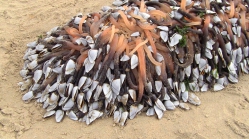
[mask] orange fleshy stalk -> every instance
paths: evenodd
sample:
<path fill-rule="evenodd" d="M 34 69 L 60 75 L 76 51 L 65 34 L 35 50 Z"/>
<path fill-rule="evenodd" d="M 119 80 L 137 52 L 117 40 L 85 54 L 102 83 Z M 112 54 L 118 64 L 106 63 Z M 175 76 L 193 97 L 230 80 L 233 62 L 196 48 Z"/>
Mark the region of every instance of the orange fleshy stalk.
<path fill-rule="evenodd" d="M 116 28 L 121 29 L 121 27 L 115 19 L 111 16 L 110 15 L 109 20 L 113 25 L 115 25 Z"/>
<path fill-rule="evenodd" d="M 85 14 L 80 21 L 79 24 L 79 34 L 82 34 L 83 33 L 82 29 L 82 25 L 85 20 L 87 17 Z"/>
<path fill-rule="evenodd" d="M 121 34 L 119 39 L 118 46 L 120 48 L 118 48 L 116 53 L 119 54 L 120 54 L 124 51 L 127 46 L 128 40 L 126 39 L 125 38 L 123 34 Z"/>
<path fill-rule="evenodd" d="M 73 49 L 74 50 L 80 51 L 84 48 L 86 48 L 82 45 L 76 45 L 69 41 L 61 41 L 62 45 L 63 48 L 71 50 Z"/>
<path fill-rule="evenodd" d="M 144 47 L 139 47 L 137 51 L 138 53 L 139 66 L 138 70 L 139 68 L 139 74 L 138 72 L 139 77 L 138 78 L 138 82 L 139 92 L 137 101 L 140 102 L 142 98 L 144 91 L 144 85 L 146 82 L 146 69 L 145 54 L 143 48 Z M 136 45 L 142 44 L 141 43 L 141 38 L 137 38 L 139 39 L 136 39 Z"/>
<path fill-rule="evenodd" d="M 115 25 L 112 25 L 111 35 L 110 38 L 109 43 L 112 42 L 113 36 L 114 38 L 115 30 Z"/>
<path fill-rule="evenodd" d="M 246 28 L 245 24 L 246 20 L 245 18 L 246 14 L 246 11 L 242 11 L 240 14 L 241 18 L 240 19 L 241 27 L 244 31 Z"/>
<path fill-rule="evenodd" d="M 180 7 L 184 12 L 186 9 L 186 0 L 181 0 L 181 4 Z"/>
<path fill-rule="evenodd" d="M 88 51 L 90 50 L 85 50 L 87 51 L 82 52 L 80 56 L 77 58 L 77 62 L 75 63 L 77 63 L 76 70 L 79 70 L 83 63 L 87 57 L 88 55 Z"/>
<path fill-rule="evenodd" d="M 157 51 L 156 47 L 150 32 L 149 30 L 144 30 L 145 33 L 149 41 L 153 51 L 153 56 L 156 57 Z"/>
<path fill-rule="evenodd" d="M 125 24 L 129 30 L 136 31 L 136 30 L 135 26 L 130 23 L 130 21 L 128 21 L 127 17 L 124 13 L 123 11 L 119 10 L 118 12 L 123 20 Z"/>
<path fill-rule="evenodd" d="M 161 37 L 159 35 L 153 32 L 150 32 L 152 37 L 156 39 L 159 39 Z"/>
<path fill-rule="evenodd" d="M 149 11 L 149 14 L 152 16 L 160 16 L 164 18 L 167 18 L 169 16 L 167 14 L 159 10 L 153 10 Z"/>
<path fill-rule="evenodd" d="M 150 60 L 154 65 L 159 66 L 161 65 L 161 63 L 156 61 L 151 54 L 151 52 L 145 44 L 144 49 L 147 55 Z"/>
<path fill-rule="evenodd" d="M 134 18 L 138 19 L 142 22 L 145 22 L 147 20 L 142 17 L 143 16 L 137 15 L 136 15 L 132 12 L 134 11 L 129 11 L 128 14 Z"/>
<path fill-rule="evenodd" d="M 80 37 L 79 31 L 76 29 L 71 27 L 65 26 L 64 28 L 67 33 L 74 38 L 79 37 Z"/>
<path fill-rule="evenodd" d="M 141 0 L 140 8 L 140 12 L 146 12 L 145 4 L 144 0 Z"/>
<path fill-rule="evenodd" d="M 210 1 L 209 0 L 205 0 L 205 5 L 207 10 L 210 10 Z"/>
<path fill-rule="evenodd" d="M 146 30 L 152 30 L 156 28 L 158 26 L 154 24 L 151 25 L 147 23 L 148 24 L 144 24 L 139 21 L 137 21 L 138 26 L 143 29 Z"/>
<path fill-rule="evenodd" d="M 244 11 L 248 10 L 247 9 L 243 4 L 239 3 L 238 2 L 238 7 L 239 7 Z"/>
<path fill-rule="evenodd" d="M 235 11 L 234 1 L 231 1 L 230 4 L 230 11 L 228 16 L 229 18 L 233 18 Z"/>
<path fill-rule="evenodd" d="M 142 46 L 146 44 L 148 41 L 148 39 L 146 39 L 146 40 L 142 42 L 140 38 L 138 38 L 135 40 L 140 39 L 140 42 L 139 40 L 140 44 L 139 42 L 138 44 L 136 40 L 136 47 L 129 53 L 129 57 L 130 56 L 135 52 Z"/>

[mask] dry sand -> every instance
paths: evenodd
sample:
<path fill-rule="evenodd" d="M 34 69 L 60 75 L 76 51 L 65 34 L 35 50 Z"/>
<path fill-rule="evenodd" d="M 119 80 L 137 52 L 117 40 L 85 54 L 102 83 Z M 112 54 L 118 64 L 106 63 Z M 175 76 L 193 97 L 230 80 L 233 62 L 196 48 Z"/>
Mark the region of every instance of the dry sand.
<path fill-rule="evenodd" d="M 17 83 L 22 80 L 19 75 L 19 71 L 22 67 L 23 63 L 22 58 L 28 42 L 34 41 L 37 37 L 55 26 L 62 25 L 68 21 L 73 16 L 80 12 L 85 13 L 93 12 L 105 5 L 111 5 L 112 0 L 32 0 L 0 0 L 0 43 L 0 134 L 0 138 L 9 139 L 13 138 L 24 139 L 31 139 L 35 138 L 39 139 L 82 138 L 180 138 L 197 138 L 201 139 L 208 138 L 249 138 L 249 91 L 248 87 L 249 77 L 248 75 L 241 76 L 239 84 L 231 84 L 221 92 L 214 92 L 196 93 L 202 101 L 201 107 L 191 106 L 191 110 L 185 111 L 178 109 L 174 111 L 166 111 L 161 121 L 154 117 L 147 117 L 144 113 L 139 115 L 133 120 L 128 120 L 126 127 L 113 126 L 112 118 L 106 118 L 100 119 L 88 126 L 84 123 L 76 122 L 65 118 L 62 123 L 56 123 L 54 118 L 43 119 L 42 117 L 45 111 L 37 104 L 33 102 L 26 104 L 20 99 L 24 93 L 19 90 Z"/>

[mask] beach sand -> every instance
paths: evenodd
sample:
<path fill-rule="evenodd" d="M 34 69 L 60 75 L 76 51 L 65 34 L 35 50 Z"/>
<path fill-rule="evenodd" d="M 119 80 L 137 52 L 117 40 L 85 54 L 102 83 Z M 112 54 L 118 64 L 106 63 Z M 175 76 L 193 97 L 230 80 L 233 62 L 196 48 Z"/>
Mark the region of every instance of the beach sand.
<path fill-rule="evenodd" d="M 128 121 L 126 127 L 113 126 L 113 118 L 100 118 L 88 126 L 85 123 L 73 121 L 66 117 L 61 123 L 56 123 L 54 117 L 43 119 L 42 117 L 45 111 L 41 106 L 33 101 L 27 104 L 21 100 L 22 96 L 25 92 L 20 91 L 17 85 L 23 79 L 19 76 L 19 72 L 23 65 L 22 58 L 26 49 L 26 44 L 37 39 L 37 37 L 48 31 L 53 27 L 65 24 L 72 17 L 81 12 L 85 14 L 96 11 L 99 11 L 102 6 L 111 5 L 113 0 L 25 0 L 1 0 L 0 3 L 0 93 L 0 139 L 10 139 L 14 138 L 23 139 L 56 139 L 71 138 L 75 139 L 86 138 L 106 138 L 110 139 L 123 138 L 169 138 L 176 139 L 193 138 L 197 139 L 226 138 L 249 138 L 249 75 L 240 76 L 238 84 L 229 84 L 224 90 L 217 92 L 196 93 L 202 101 L 201 105 L 197 107 L 189 104 L 191 108 L 188 112 L 178 108 L 173 111 L 166 111 L 162 119 L 158 120 L 155 116 L 151 117 L 147 117 L 144 113 L 137 115 L 135 119 Z"/>

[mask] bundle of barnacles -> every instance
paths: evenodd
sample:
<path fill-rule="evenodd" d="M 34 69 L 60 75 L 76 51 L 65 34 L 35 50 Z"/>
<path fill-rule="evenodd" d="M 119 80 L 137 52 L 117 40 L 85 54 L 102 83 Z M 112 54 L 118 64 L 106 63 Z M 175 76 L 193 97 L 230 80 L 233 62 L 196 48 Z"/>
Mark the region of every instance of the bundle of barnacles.
<path fill-rule="evenodd" d="M 177 107 L 187 110 L 189 109 L 187 102 L 194 105 L 201 105 L 200 99 L 192 92 L 212 90 L 217 91 L 221 90 L 229 83 L 238 83 L 238 76 L 242 73 L 248 73 L 249 55 L 248 39 L 249 35 L 248 9 L 249 1 L 239 0 L 230 1 L 222 0 L 205 0 L 201 1 L 183 0 L 158 0 L 150 1 L 142 0 L 116 1 L 112 3 L 118 7 L 114 8 L 103 6 L 102 11 L 85 15 L 79 14 L 74 17 L 64 26 L 54 28 L 47 33 L 46 37 L 40 38 L 36 41 L 27 44 L 28 48 L 23 58 L 25 62 L 24 66 L 20 73 L 25 81 L 19 83 L 21 90 L 28 90 L 22 98 L 26 103 L 35 98 L 38 103 L 42 103 L 46 111 L 44 118 L 55 115 L 56 122 L 61 122 L 65 114 L 71 119 L 85 122 L 89 124 L 99 117 L 113 115 L 115 124 L 125 125 L 127 118 L 132 119 L 141 112 L 145 111 L 148 116 L 157 115 L 158 119 L 162 118 L 165 110 L 173 110 Z"/>

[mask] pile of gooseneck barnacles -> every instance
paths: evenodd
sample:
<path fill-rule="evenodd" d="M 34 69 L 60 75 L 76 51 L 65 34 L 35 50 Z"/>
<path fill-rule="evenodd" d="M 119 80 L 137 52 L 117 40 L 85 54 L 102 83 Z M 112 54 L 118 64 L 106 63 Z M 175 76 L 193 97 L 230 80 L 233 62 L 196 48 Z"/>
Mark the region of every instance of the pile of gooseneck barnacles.
<path fill-rule="evenodd" d="M 177 106 L 186 110 L 190 109 L 188 103 L 195 105 L 201 105 L 200 99 L 192 92 L 212 90 L 217 91 L 221 90 L 230 83 L 237 83 L 239 74 L 248 73 L 249 55 L 248 39 L 249 35 L 248 8 L 249 3 L 245 0 L 202 0 L 156 0 L 152 1 L 140 0 L 121 1 L 117 0 L 112 3 L 118 7 L 104 6 L 101 11 L 87 14 L 79 14 L 72 18 L 66 25 L 54 28 L 47 32 L 46 37 L 41 37 L 36 41 L 28 43 L 24 58 L 24 65 L 20 73 L 25 81 L 19 83 L 21 89 L 26 91 L 22 98 L 25 103 L 35 99 L 39 103 L 43 104 L 43 108 L 48 112 L 44 113 L 44 118 L 54 115 L 56 122 L 61 122 L 65 115 L 74 120 L 83 121 L 89 124 L 99 117 L 106 116 L 113 116 L 115 124 L 124 125 L 127 119 L 132 119 L 141 112 L 145 111 L 148 116 L 157 115 L 158 119 L 162 118 L 165 110 L 174 110 Z"/>

